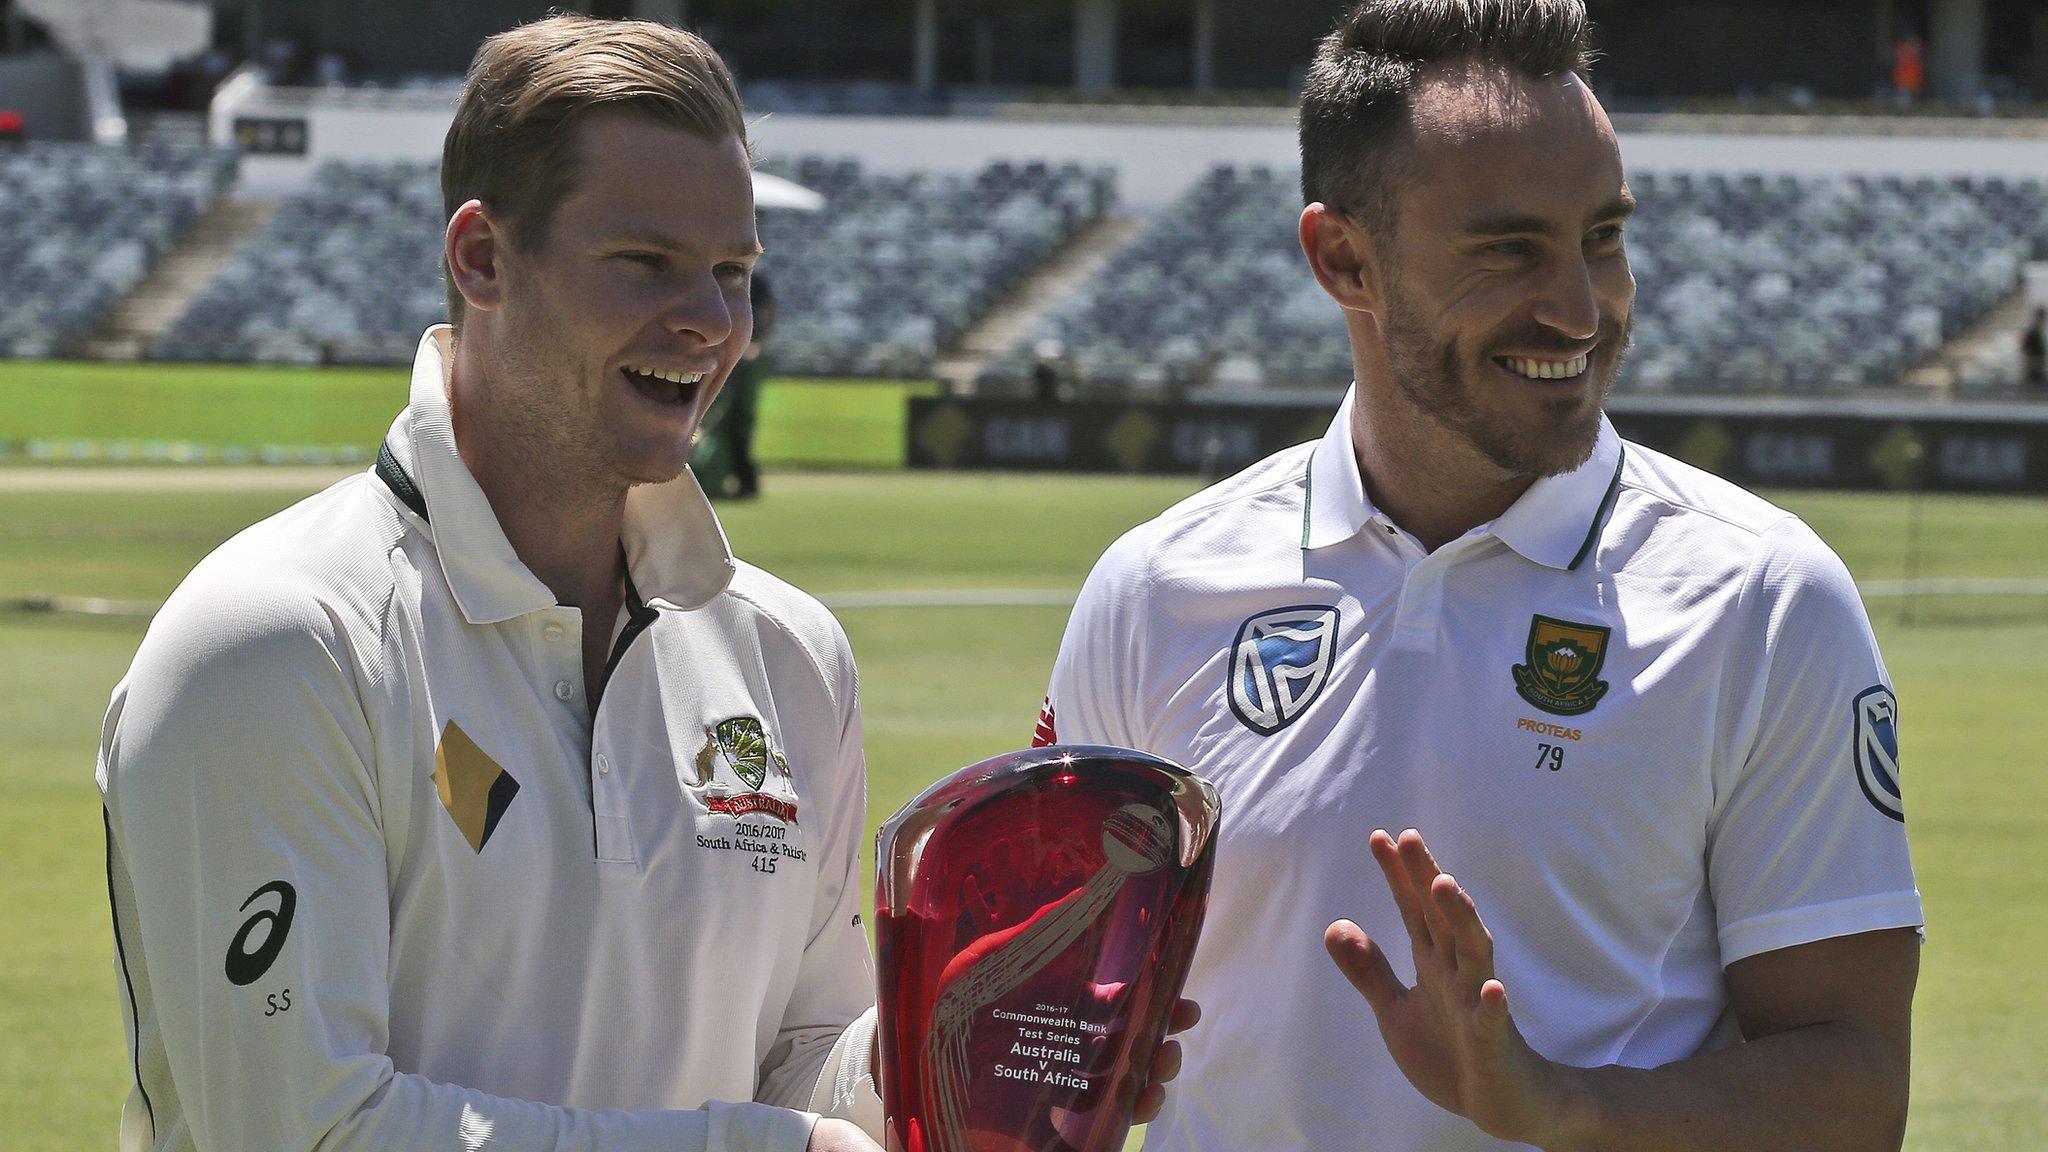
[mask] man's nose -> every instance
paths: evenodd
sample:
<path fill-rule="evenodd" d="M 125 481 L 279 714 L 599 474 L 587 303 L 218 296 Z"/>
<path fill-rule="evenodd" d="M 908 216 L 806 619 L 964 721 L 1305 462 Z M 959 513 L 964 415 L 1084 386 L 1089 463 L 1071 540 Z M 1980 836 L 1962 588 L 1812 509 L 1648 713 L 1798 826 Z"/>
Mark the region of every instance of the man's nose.
<path fill-rule="evenodd" d="M 742 320 L 746 306 L 744 302 L 735 308 L 714 274 L 707 273 L 682 288 L 669 303 L 661 318 L 664 327 L 675 334 L 693 336 L 705 346 L 719 346 L 729 339 Z"/>
<path fill-rule="evenodd" d="M 1573 341 L 1591 340 L 1599 333 L 1600 307 L 1591 269 L 1581 253 L 1558 259 L 1542 286 L 1535 313 L 1535 320 Z"/>

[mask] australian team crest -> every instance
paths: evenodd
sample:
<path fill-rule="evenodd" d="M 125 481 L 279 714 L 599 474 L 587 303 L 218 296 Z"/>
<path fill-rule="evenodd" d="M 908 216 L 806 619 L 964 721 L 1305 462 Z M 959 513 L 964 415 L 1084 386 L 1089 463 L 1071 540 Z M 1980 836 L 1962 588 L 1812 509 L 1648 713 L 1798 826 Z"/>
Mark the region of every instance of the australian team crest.
<path fill-rule="evenodd" d="M 1228 697 L 1233 712 L 1246 726 L 1264 736 L 1276 733 L 1301 715 L 1327 684 L 1335 655 L 1339 612 L 1331 605 L 1301 605 L 1267 611 L 1248 618 L 1240 626 L 1231 651 Z"/>
<path fill-rule="evenodd" d="M 1867 798 L 1882 814 L 1904 822 L 1897 723 L 1897 701 L 1892 692 L 1881 684 L 1860 692 L 1854 700 L 1854 756 L 1860 785 Z"/>
<path fill-rule="evenodd" d="M 698 753 L 693 784 L 698 787 L 712 786 L 720 763 L 750 792 L 739 795 L 714 795 L 706 801 L 710 810 L 738 815 L 762 810 L 794 824 L 796 816 L 793 785 L 783 786 L 791 775 L 786 759 L 772 747 L 762 722 L 756 717 L 742 716 L 723 720 L 706 727 L 706 746 Z M 771 772 L 778 778 L 776 792 L 788 793 L 788 799 L 767 792 Z"/>
<path fill-rule="evenodd" d="M 1584 624 L 1537 615 L 1533 617 L 1526 650 L 1527 663 L 1514 665 L 1512 671 L 1518 693 L 1528 702 L 1545 711 L 1559 715 L 1577 715 L 1590 711 L 1608 691 L 1608 683 L 1599 679 L 1611 628 Z"/>

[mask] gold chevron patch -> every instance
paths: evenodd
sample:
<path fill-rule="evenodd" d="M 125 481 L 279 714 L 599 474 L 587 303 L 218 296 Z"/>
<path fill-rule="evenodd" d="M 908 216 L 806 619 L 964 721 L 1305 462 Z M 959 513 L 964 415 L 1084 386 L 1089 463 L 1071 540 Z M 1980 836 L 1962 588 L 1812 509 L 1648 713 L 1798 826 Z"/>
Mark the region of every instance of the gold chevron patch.
<path fill-rule="evenodd" d="M 478 746 L 454 721 L 448 721 L 436 750 L 436 766 L 433 774 L 440 800 L 473 850 L 480 854 L 520 788 L 517 780 Z"/>

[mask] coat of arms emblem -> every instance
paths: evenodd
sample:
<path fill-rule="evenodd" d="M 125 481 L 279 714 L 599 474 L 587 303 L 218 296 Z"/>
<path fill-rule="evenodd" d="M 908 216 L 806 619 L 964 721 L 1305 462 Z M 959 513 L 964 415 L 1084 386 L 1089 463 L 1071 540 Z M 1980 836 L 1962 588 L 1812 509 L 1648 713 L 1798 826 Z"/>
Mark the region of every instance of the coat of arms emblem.
<path fill-rule="evenodd" d="M 749 789 L 760 790 L 766 783 L 770 769 L 787 778 L 789 771 L 786 760 L 771 747 L 763 723 L 755 717 L 742 716 L 723 720 L 706 728 L 707 743 L 698 755 L 698 780 L 707 784 L 714 775 L 716 764 L 721 759 L 729 766 L 734 776 Z"/>
<path fill-rule="evenodd" d="M 1611 631 L 1609 627 L 1578 623 L 1537 615 L 1533 617 L 1526 649 L 1527 663 L 1513 665 L 1512 672 L 1517 691 L 1528 702 L 1545 711 L 1559 715 L 1577 715 L 1590 711 L 1606 693 L 1610 684 L 1598 679 Z"/>

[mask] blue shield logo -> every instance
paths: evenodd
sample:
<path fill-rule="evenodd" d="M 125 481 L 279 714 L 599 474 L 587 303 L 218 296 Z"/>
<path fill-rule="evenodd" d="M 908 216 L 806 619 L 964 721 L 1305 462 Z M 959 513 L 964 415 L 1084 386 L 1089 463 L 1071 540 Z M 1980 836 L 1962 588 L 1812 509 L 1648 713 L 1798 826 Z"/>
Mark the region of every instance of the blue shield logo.
<path fill-rule="evenodd" d="M 1903 801 L 1901 792 L 1896 698 L 1888 688 L 1878 685 L 1867 689 L 1857 695 L 1852 705 L 1854 713 L 1854 758 L 1862 791 L 1879 811 L 1895 820 L 1904 821 Z"/>
<path fill-rule="evenodd" d="M 1263 735 L 1274 734 L 1302 714 L 1326 685 L 1335 653 L 1339 612 L 1331 605 L 1299 605 L 1262 612 L 1242 622 L 1232 648 L 1228 693 L 1231 710 L 1246 726 Z"/>

